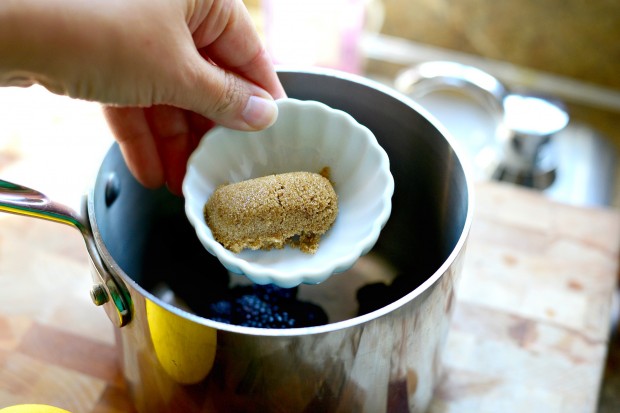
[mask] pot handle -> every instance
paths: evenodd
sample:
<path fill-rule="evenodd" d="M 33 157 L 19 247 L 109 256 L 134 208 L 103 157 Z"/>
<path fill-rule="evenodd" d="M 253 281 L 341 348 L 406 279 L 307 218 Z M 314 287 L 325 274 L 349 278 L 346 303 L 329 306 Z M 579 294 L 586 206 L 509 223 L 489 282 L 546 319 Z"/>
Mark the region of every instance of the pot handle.
<path fill-rule="evenodd" d="M 77 228 L 84 235 L 87 231 L 87 227 L 82 221 L 80 216 L 70 208 L 66 206 L 53 201 L 43 194 L 39 192 L 29 188 L 6 181 L 0 179 L 0 211 L 24 216 L 33 217 L 66 224 Z"/>
<path fill-rule="evenodd" d="M 35 190 L 0 179 L 0 211 L 28 217 L 32 217 L 65 224 L 78 229 L 82 235 L 92 264 L 99 275 L 100 283 L 94 286 L 91 292 L 91 297 L 96 305 L 106 305 L 106 311 L 111 320 L 121 327 L 127 324 L 131 320 L 130 301 L 126 288 L 121 288 L 122 285 L 102 261 L 96 246 L 95 239 L 85 217 L 65 205 L 51 200 L 45 195 Z"/>

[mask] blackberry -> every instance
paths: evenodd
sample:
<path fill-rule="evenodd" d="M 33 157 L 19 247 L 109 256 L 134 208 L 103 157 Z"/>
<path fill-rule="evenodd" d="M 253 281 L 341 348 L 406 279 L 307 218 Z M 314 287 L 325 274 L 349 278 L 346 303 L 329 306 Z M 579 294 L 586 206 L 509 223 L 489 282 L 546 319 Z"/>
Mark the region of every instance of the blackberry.
<path fill-rule="evenodd" d="M 289 314 L 293 319 L 295 323 L 295 327 L 307 327 L 328 324 L 328 317 L 324 310 L 319 306 L 309 302 L 297 301 L 293 301 L 287 309 Z"/>
<path fill-rule="evenodd" d="M 232 303 L 227 300 L 221 300 L 211 304 L 208 308 L 210 317 L 210 318 L 217 321 L 228 323 L 232 323 Z"/>
<path fill-rule="evenodd" d="M 268 284 L 262 285 L 254 284 L 252 287 L 253 293 L 259 297 L 264 301 L 271 303 L 276 303 L 280 302 L 285 301 L 295 300 L 298 291 L 298 287 L 290 288 L 284 288 L 277 286 L 273 284 Z"/>
<path fill-rule="evenodd" d="M 403 297 L 415 289 L 424 282 L 424 279 L 416 276 L 416 271 L 411 270 L 405 272 L 399 273 L 395 278 L 390 285 L 383 283 L 374 283 L 365 285 L 358 289 L 357 294 L 358 306 L 358 315 L 366 314 L 379 309 Z"/>
<path fill-rule="evenodd" d="M 358 315 L 363 315 L 379 309 L 387 305 L 392 301 L 393 291 L 389 286 L 383 283 L 373 283 L 365 285 L 358 289 L 356 296 L 359 304 L 358 311 Z"/>
<path fill-rule="evenodd" d="M 393 291 L 394 299 L 398 299 L 419 287 L 426 279 L 417 275 L 421 272 L 418 271 L 411 270 L 406 272 L 400 273 L 394 280 L 390 286 Z"/>
<path fill-rule="evenodd" d="M 251 327 L 268 328 L 289 328 L 293 326 L 295 320 L 291 320 L 287 312 L 283 311 L 276 305 L 271 304 L 254 295 L 244 295 L 235 300 L 235 305 L 233 321 L 239 325 Z"/>
<path fill-rule="evenodd" d="M 296 298 L 297 288 L 288 289 L 278 287 L 274 285 L 253 285 L 232 288 L 224 298 L 209 305 L 206 316 L 213 320 L 231 324 L 250 327 L 279 329 L 286 328 L 305 327 L 324 324 L 328 321 L 327 316 L 321 308 L 311 303 L 300 301 Z"/>

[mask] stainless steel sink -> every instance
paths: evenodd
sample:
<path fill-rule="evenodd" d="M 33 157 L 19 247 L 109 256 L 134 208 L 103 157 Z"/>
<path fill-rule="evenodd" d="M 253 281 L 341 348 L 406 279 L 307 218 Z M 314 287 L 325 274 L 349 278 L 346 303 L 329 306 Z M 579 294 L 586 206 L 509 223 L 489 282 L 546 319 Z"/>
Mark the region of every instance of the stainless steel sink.
<path fill-rule="evenodd" d="M 590 127 L 571 120 L 562 103 L 549 97 L 514 93 L 495 78 L 476 68 L 455 63 L 435 61 L 422 63 L 402 71 L 394 82 L 394 87 L 417 102 L 442 124 L 462 151 L 474 178 L 478 180 L 500 180 L 538 189 L 551 198 L 562 202 L 582 206 L 611 206 L 614 199 L 617 156 L 614 146 L 602 135 Z"/>

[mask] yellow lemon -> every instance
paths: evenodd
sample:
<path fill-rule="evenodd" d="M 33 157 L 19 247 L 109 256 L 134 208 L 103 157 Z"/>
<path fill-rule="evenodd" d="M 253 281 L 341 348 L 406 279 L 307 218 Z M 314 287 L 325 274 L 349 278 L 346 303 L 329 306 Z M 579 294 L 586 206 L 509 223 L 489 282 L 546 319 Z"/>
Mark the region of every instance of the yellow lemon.
<path fill-rule="evenodd" d="M 4 408 L 0 409 L 0 413 L 71 413 L 66 410 L 51 406 L 36 404 L 25 404 L 23 405 L 18 405 Z"/>
<path fill-rule="evenodd" d="M 146 313 L 153 346 L 159 363 L 169 376 L 177 382 L 184 384 L 194 384 L 205 378 L 212 368 L 215 356 L 217 343 L 216 330 L 199 324 L 175 314 L 149 300 L 146 300 Z"/>

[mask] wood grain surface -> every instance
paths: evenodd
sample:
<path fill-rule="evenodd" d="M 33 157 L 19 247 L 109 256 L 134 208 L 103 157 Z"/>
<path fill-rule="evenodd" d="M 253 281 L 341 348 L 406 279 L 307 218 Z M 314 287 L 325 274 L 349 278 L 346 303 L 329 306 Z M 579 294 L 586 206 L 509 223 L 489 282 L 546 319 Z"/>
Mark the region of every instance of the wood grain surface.
<path fill-rule="evenodd" d="M 430 409 L 432 413 L 496 412 L 595 413 L 609 335 L 612 296 L 617 280 L 620 245 L 620 213 L 614 210 L 580 208 L 551 202 L 538 193 L 506 185 L 479 182 L 476 186 L 476 212 L 444 359 L 445 372 Z M 133 413 L 122 379 L 112 326 L 102 310 L 90 303 L 89 290 L 91 285 L 87 254 L 78 231 L 62 225 L 0 213 L 0 408 L 21 403 L 41 403 L 57 406 L 75 413 Z M 26 89 L 0 89 L 0 178 L 30 186 L 71 205 L 88 185 L 112 139 L 96 105 L 54 96 L 37 87 Z"/>

